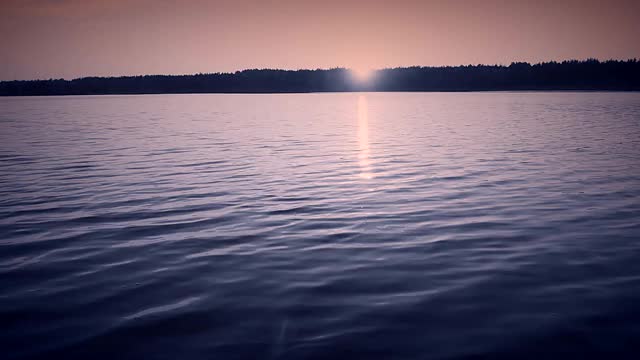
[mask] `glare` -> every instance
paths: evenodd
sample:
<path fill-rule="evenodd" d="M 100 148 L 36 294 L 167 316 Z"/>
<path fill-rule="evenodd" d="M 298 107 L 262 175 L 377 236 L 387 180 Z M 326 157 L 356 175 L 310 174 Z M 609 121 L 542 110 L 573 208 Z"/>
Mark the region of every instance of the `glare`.
<path fill-rule="evenodd" d="M 358 161 L 360 168 L 360 177 L 366 179 L 372 179 L 374 176 L 372 170 L 372 164 L 370 158 L 369 130 L 368 117 L 368 109 L 367 100 L 365 95 L 360 95 L 358 99 L 358 142 L 359 148 Z"/>
<path fill-rule="evenodd" d="M 372 77 L 374 71 L 370 68 L 360 67 L 362 68 L 355 68 L 351 69 L 354 78 L 359 82 L 368 82 Z"/>

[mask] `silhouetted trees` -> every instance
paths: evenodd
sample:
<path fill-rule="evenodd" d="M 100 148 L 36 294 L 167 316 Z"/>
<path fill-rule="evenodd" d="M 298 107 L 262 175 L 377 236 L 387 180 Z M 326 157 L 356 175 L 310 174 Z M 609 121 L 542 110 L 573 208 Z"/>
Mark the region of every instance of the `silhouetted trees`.
<path fill-rule="evenodd" d="M 479 65 L 432 67 L 414 67 L 377 70 L 367 82 L 357 82 L 348 70 L 341 68 L 325 70 L 289 70 L 256 69 L 227 73 L 184 75 L 159 75 L 116 77 L 89 77 L 70 80 L 58 79 L 27 81 L 0 81 L 0 96 L 43 95 L 135 94 L 180 93 L 267 93 L 369 91 L 476 91 L 499 90 L 640 90 L 640 62 L 636 59 L 623 61 L 611 60 L 603 62 L 593 59 L 582 61 L 575 60 L 534 64 L 519 62 L 507 66 L 497 65 Z"/>

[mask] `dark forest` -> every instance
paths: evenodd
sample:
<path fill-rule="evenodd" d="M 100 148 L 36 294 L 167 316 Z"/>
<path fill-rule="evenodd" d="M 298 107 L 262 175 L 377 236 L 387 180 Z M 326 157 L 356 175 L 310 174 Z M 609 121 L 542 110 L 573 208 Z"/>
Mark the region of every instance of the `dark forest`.
<path fill-rule="evenodd" d="M 62 95 L 134 94 L 187 93 L 287 93 L 310 92 L 379 91 L 484 91 L 517 90 L 602 90 L 629 91 L 640 90 L 640 62 L 636 59 L 622 61 L 614 60 L 602 61 L 591 59 L 582 61 L 574 60 L 533 64 L 518 62 L 507 65 L 478 65 L 435 67 L 411 67 L 376 70 L 367 82 L 357 82 L 348 69 L 340 68 L 325 70 L 285 70 L 257 69 L 240 71 L 233 73 L 220 73 L 185 75 L 159 75 L 108 77 L 87 77 L 71 80 L 57 79 L 22 81 L 0 81 L 0 96 Z"/>

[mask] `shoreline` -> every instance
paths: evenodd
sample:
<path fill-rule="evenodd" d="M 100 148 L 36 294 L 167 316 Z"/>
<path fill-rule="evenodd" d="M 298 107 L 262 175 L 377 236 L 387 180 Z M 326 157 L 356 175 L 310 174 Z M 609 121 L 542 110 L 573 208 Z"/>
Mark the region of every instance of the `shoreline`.
<path fill-rule="evenodd" d="M 106 96 L 142 96 L 165 95 L 293 95 L 316 94 L 379 93 L 391 93 L 400 94 L 405 93 L 409 94 L 426 93 L 640 93 L 640 89 L 621 90 L 601 89 L 592 89 L 588 90 L 580 89 L 539 89 L 497 90 L 493 89 L 491 90 L 418 90 L 414 91 L 408 90 L 401 90 L 395 91 L 383 90 L 377 91 L 373 90 L 367 91 L 337 91 L 279 92 L 156 92 L 124 93 L 104 93 L 82 94 L 45 94 L 23 95 L 8 95 L 0 94 L 0 98 L 51 97 L 73 97 Z"/>

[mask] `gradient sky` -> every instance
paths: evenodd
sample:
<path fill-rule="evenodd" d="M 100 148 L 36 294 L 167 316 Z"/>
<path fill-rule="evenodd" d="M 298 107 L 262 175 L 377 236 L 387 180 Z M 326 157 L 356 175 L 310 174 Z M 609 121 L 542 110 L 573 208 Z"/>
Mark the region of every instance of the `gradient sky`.
<path fill-rule="evenodd" d="M 416 65 L 507 64 L 514 60 L 534 62 L 576 58 L 623 59 L 640 57 L 640 0 L 597 1 L 593 0 L 558 1 L 492 0 L 478 1 L 358 0 L 220 0 L 0 0 L 0 79 L 72 78 L 91 75 L 177 74 L 204 72 L 226 72 L 249 68 L 283 68 L 287 69 L 340 67 L 373 68 Z"/>

